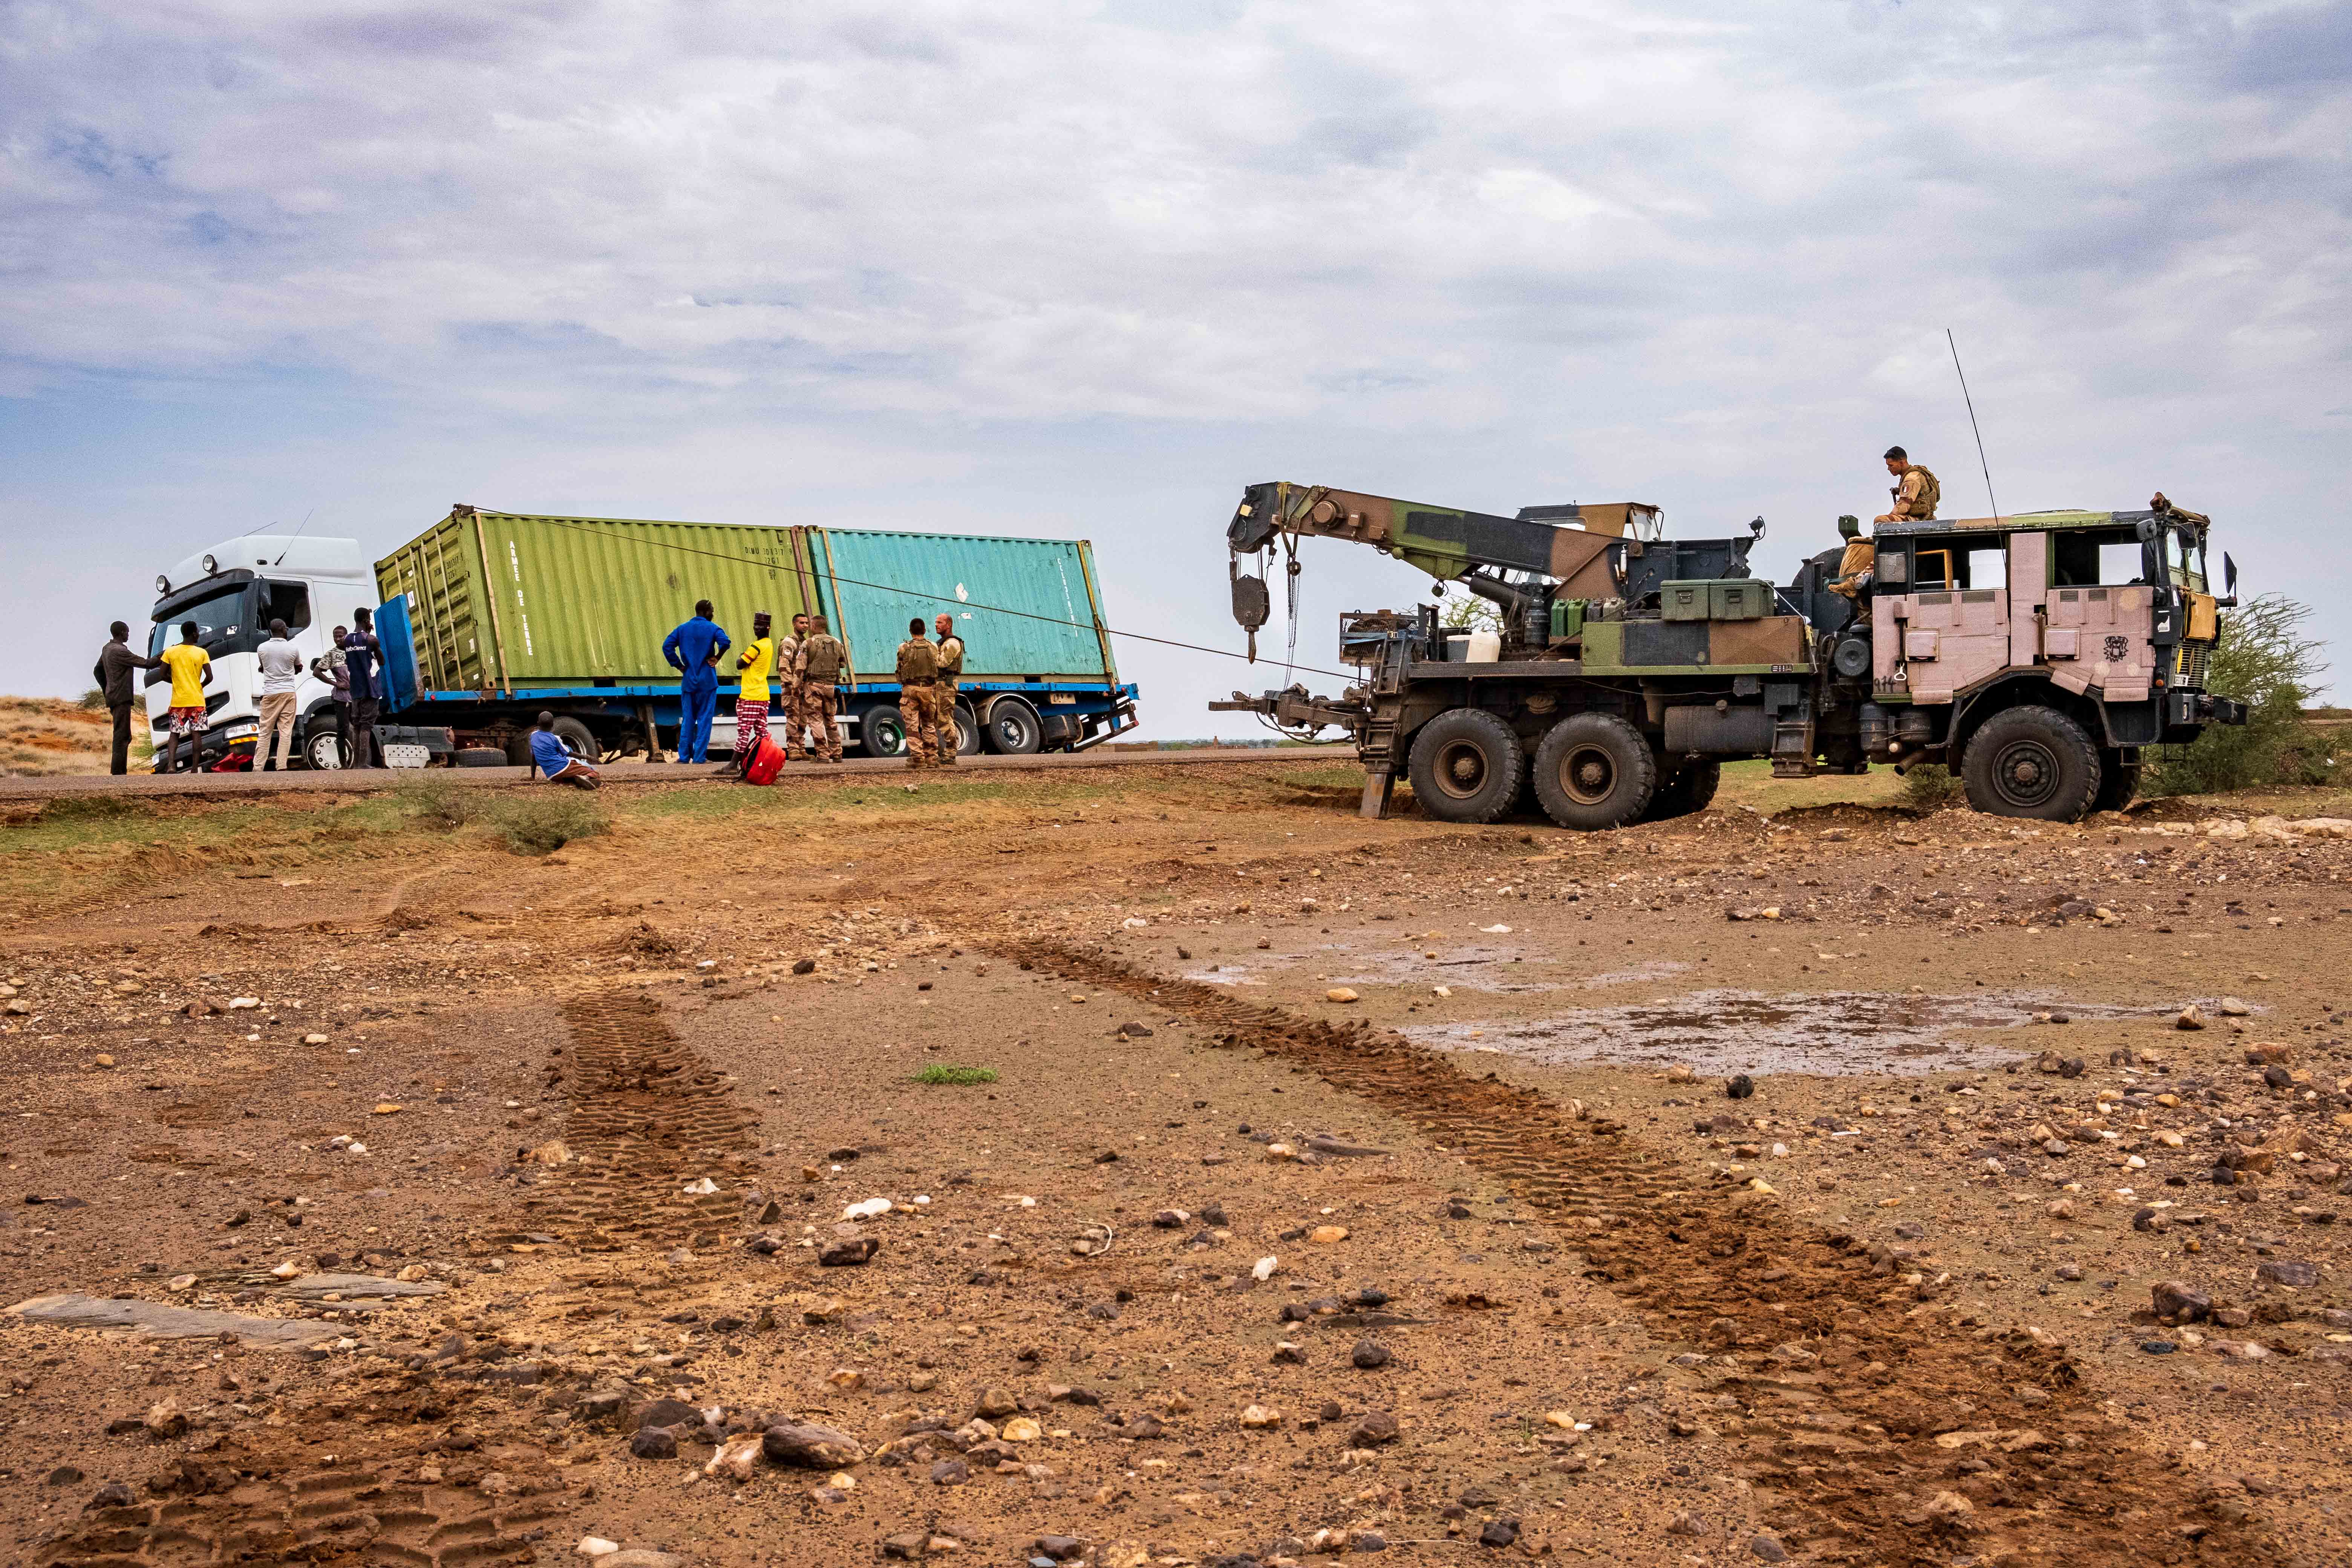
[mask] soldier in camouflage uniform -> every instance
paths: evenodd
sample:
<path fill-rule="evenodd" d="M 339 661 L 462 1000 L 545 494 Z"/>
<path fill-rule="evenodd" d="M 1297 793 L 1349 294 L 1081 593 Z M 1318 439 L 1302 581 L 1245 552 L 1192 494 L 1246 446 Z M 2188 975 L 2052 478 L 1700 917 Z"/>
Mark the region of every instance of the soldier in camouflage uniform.
<path fill-rule="evenodd" d="M 953 616 L 943 612 L 936 617 L 935 629 L 939 639 L 935 645 L 940 683 L 935 694 L 939 725 L 939 762 L 943 765 L 956 765 L 961 745 L 960 728 L 955 720 L 955 707 L 965 655 L 965 644 L 953 631 Z"/>
<path fill-rule="evenodd" d="M 1889 512 L 1874 518 L 1876 523 L 1934 519 L 1940 498 L 1940 485 L 1932 472 L 1909 461 L 1905 448 L 1898 446 L 1889 447 L 1884 456 L 1887 471 L 1898 480 L 1890 491 L 1894 503 Z"/>
<path fill-rule="evenodd" d="M 895 676 L 901 689 L 900 706 L 906 721 L 908 768 L 919 771 L 937 766 L 934 755 L 938 743 L 937 691 L 939 663 L 936 648 L 925 637 L 924 622 L 919 616 L 911 620 L 908 638 L 898 646 Z"/>
<path fill-rule="evenodd" d="M 782 732 L 779 741 L 787 761 L 793 760 L 796 740 L 803 725 L 803 705 L 800 680 L 796 668 L 800 647 L 805 637 L 808 620 L 806 614 L 795 614 L 791 620 L 791 634 L 777 640 L 775 667 L 778 699 L 782 716 Z M 815 753 L 814 746 L 804 748 L 805 756 L 813 760 Z"/>
<path fill-rule="evenodd" d="M 839 684 L 849 673 L 849 660 L 846 647 L 830 634 L 824 616 L 809 616 L 810 630 L 802 641 L 794 663 L 794 672 L 816 761 L 837 763 L 842 761 L 840 733 L 835 722 L 839 703 Z"/>

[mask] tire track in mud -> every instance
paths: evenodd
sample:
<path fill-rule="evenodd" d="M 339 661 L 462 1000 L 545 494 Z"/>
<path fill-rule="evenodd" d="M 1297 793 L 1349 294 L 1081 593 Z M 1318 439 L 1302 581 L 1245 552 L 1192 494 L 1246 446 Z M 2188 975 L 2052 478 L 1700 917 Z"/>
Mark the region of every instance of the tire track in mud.
<path fill-rule="evenodd" d="M 1707 1189 L 1607 1121 L 1588 1120 L 1533 1090 L 1469 1072 L 1390 1031 L 1302 1019 L 1193 982 L 1160 979 L 1108 956 L 1046 941 L 1010 939 L 987 943 L 1000 955 L 1075 983 L 1129 994 L 1219 1032 L 1217 1043 L 1279 1057 L 1401 1117 L 1506 1185 L 1570 1237 L 1588 1273 L 1647 1314 L 1654 1338 L 1717 1358 L 1692 1369 L 1707 1389 L 1737 1396 L 1743 1411 L 1709 1419 L 1772 1526 L 1810 1561 L 1867 1565 L 2051 1564 L 2054 1568 L 2136 1568 L 2218 1562 L 2263 1568 L 2294 1560 L 2262 1521 L 2167 1458 L 2132 1447 L 2062 1343 L 2041 1331 L 2005 1330 L 1937 1302 L 1936 1282 L 1906 1274 L 1885 1249 L 1793 1219 L 1766 1195 L 1738 1187 Z"/>
<path fill-rule="evenodd" d="M 235 1463 L 189 1459 L 149 1484 L 147 1498 L 92 1506 L 35 1556 L 45 1568 L 212 1568 L 215 1565 L 296 1563 L 377 1568 L 513 1568 L 540 1560 L 541 1544 L 562 1520 L 562 1489 L 535 1456 L 508 1454 L 494 1482 L 481 1463 L 454 1464 L 447 1482 L 415 1480 L 418 1456 L 414 1449 L 374 1460 L 348 1458 L 356 1435 L 346 1429 L 340 1437 L 304 1441 L 305 1462 L 289 1467 L 265 1456 L 237 1453 Z M 320 1465 L 314 1449 L 339 1447 L 346 1457 Z"/>
<path fill-rule="evenodd" d="M 614 1251 L 628 1246 L 709 1245 L 737 1221 L 735 1195 L 726 1191 L 691 1195 L 681 1189 L 698 1177 L 723 1173 L 730 1156 L 750 1150 L 757 1118 L 737 1100 L 731 1079 L 715 1068 L 670 1028 L 658 1004 L 646 995 L 604 994 L 575 997 L 562 1008 L 570 1042 L 570 1056 L 553 1058 L 572 1101 L 562 1140 L 572 1157 L 546 1197 L 524 1200 L 535 1226 L 560 1233 L 587 1251 Z"/>

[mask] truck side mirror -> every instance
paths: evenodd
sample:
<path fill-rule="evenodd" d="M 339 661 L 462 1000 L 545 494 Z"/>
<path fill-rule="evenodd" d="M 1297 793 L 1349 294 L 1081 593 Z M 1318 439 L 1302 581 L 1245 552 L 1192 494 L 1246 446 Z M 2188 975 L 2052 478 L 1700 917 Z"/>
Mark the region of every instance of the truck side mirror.
<path fill-rule="evenodd" d="M 1753 538 L 1759 541 L 1763 538 L 1766 531 L 1766 521 L 1759 515 L 1752 520 L 1748 525 Z"/>
<path fill-rule="evenodd" d="M 2223 562 L 2225 587 L 2225 593 L 2231 595 L 2235 595 L 2238 576 L 2238 571 L 2231 555 L 2225 552 Z"/>

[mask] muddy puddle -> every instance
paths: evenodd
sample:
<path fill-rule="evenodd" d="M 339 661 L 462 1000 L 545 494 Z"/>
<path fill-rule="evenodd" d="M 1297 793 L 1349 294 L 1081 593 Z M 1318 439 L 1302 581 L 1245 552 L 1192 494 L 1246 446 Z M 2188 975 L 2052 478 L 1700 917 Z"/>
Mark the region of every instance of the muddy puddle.
<path fill-rule="evenodd" d="M 1444 985 L 1455 990 L 1511 994 L 1571 989 L 1602 989 L 1621 984 L 1654 984 L 1688 970 L 1689 964 L 1667 960 L 1644 963 L 1607 973 L 1575 979 L 1559 978 L 1554 959 L 1498 945 L 1475 944 L 1445 948 L 1436 959 L 1426 956 L 1427 950 L 1359 952 L 1347 944 L 1323 945 L 1327 972 L 1315 974 L 1318 983 L 1351 985 Z M 1265 985 L 1267 976 L 1247 965 L 1226 963 L 1186 972 L 1184 978 L 1201 983 L 1231 985 Z"/>
<path fill-rule="evenodd" d="M 2068 1037 L 2064 1028 L 2038 1028 L 2030 1047 L 2021 1042 L 1960 1037 L 1964 1032 L 2004 1031 L 2032 1024 L 2035 1012 L 2063 1014 L 2074 1019 L 2158 1016 L 2162 1010 L 2078 1003 L 2048 994 L 2009 992 L 1955 996 L 1845 992 L 1798 995 L 1715 989 L 1624 1005 L 1574 1010 L 1537 1020 L 1408 1026 L 1402 1033 L 1423 1044 L 1448 1050 L 1499 1052 L 1552 1065 L 1597 1061 L 1662 1068 L 1681 1061 L 1706 1078 L 1742 1073 L 1915 1074 L 1996 1066 L 2029 1049 L 2063 1048 Z"/>

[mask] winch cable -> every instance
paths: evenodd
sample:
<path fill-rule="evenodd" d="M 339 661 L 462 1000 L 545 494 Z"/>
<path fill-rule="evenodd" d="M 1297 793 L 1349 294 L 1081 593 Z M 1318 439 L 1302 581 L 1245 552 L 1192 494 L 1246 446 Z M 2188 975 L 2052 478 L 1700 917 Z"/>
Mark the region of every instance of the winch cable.
<path fill-rule="evenodd" d="M 1253 663 L 1244 653 L 1112 627 L 1097 622 L 1083 622 L 1003 606 L 970 603 L 933 591 L 868 582 L 828 573 L 825 580 L 918 598 L 955 604 L 960 607 L 1095 631 L 1107 635 Z M 753 565 L 781 575 L 790 571 L 772 561 L 751 556 L 631 538 L 627 542 L 647 548 Z M 532 521 L 561 528 L 613 538 L 590 525 L 541 517 Z M 1298 665 L 1300 671 L 1347 680 L 1356 679 L 1349 673 Z"/>

